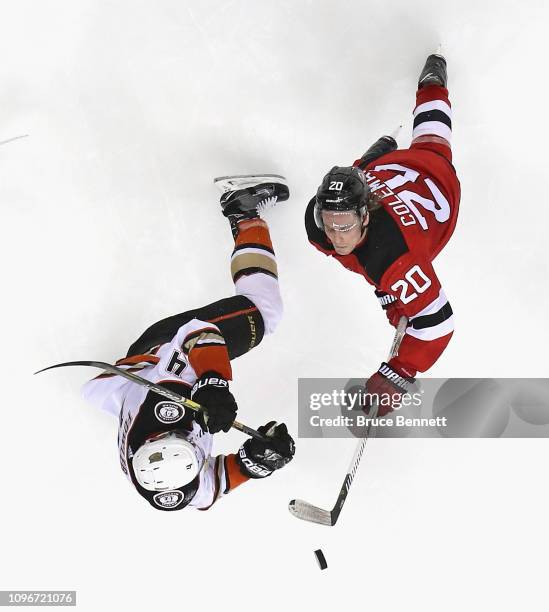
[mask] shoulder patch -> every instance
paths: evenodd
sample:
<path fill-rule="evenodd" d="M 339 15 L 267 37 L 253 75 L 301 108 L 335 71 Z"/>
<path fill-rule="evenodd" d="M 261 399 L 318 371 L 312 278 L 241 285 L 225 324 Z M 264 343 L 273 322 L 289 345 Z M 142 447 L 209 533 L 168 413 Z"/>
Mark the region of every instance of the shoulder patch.
<path fill-rule="evenodd" d="M 181 405 L 174 402 L 167 401 L 163 401 L 156 404 L 154 411 L 156 417 L 160 422 L 169 424 L 177 422 L 182 419 L 185 414 L 185 408 Z"/>
<path fill-rule="evenodd" d="M 178 506 L 184 499 L 184 495 L 182 491 L 176 490 L 171 490 L 158 493 L 153 496 L 153 500 L 156 505 L 162 508 L 174 508 Z"/>

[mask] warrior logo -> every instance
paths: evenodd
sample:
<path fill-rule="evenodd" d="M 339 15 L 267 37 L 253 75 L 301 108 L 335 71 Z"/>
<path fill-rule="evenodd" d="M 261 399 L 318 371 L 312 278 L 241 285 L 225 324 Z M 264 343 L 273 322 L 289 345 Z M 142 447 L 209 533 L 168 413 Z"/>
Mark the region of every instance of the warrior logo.
<path fill-rule="evenodd" d="M 156 417 L 160 422 L 168 424 L 174 423 L 182 419 L 185 413 L 184 407 L 173 402 L 163 401 L 156 404 L 154 411 Z"/>
<path fill-rule="evenodd" d="M 167 491 L 155 494 L 153 498 L 154 502 L 159 506 L 165 508 L 173 508 L 179 505 L 184 499 L 184 494 L 180 491 L 175 490 L 171 491 Z"/>

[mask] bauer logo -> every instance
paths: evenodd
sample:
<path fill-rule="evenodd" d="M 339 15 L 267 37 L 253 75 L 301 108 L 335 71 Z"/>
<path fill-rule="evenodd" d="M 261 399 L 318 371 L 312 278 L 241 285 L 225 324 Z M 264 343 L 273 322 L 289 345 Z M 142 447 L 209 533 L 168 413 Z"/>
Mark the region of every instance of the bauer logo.
<path fill-rule="evenodd" d="M 184 498 L 184 494 L 180 491 L 174 490 L 176 491 L 169 491 L 158 493 L 153 497 L 154 502 L 159 506 L 165 508 L 173 508 L 177 506 L 182 502 Z"/>
<path fill-rule="evenodd" d="M 181 420 L 185 413 L 184 407 L 175 403 L 167 401 L 162 401 L 155 405 L 154 412 L 156 417 L 160 422 L 168 424 L 177 422 L 177 421 Z"/>

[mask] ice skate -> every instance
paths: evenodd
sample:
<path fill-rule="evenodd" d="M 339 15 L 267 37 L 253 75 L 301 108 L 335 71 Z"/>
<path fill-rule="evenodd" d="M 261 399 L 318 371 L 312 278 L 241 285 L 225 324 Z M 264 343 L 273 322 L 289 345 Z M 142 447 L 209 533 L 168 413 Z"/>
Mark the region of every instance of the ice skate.
<path fill-rule="evenodd" d="M 447 71 L 445 58 L 439 54 L 430 54 L 428 57 L 419 78 L 418 85 L 418 89 L 431 85 L 439 85 L 437 86 L 447 87 Z"/>
<path fill-rule="evenodd" d="M 264 174 L 260 175 L 239 175 L 214 178 L 214 183 L 222 192 L 220 202 L 224 216 L 229 218 L 233 217 L 237 220 L 256 218 L 266 210 L 273 207 L 279 202 L 287 200 L 289 196 L 289 189 L 283 176 L 271 174 Z"/>

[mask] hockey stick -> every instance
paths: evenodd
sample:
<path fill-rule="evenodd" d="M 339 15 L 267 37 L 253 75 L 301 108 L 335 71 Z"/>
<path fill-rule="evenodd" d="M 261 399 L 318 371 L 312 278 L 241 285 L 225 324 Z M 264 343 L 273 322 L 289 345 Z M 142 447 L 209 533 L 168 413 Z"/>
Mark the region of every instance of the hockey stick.
<path fill-rule="evenodd" d="M 23 138 L 28 137 L 28 134 L 24 134 L 22 135 L 17 136 L 1 141 L 0 142 L 0 146 L 4 145 Z"/>
<path fill-rule="evenodd" d="M 297 499 L 289 501 L 289 510 L 291 514 L 297 518 L 311 522 L 329 526 L 334 526 L 338 519 L 350 489 L 351 485 L 356 473 L 368 439 L 369 439 L 373 420 L 377 416 L 378 406 L 375 405 L 365 437 L 360 440 L 357 445 L 347 473 L 344 480 L 335 504 L 331 511 L 320 508 L 303 500 Z M 400 344 L 404 336 L 408 322 L 407 317 L 401 317 L 392 344 L 388 360 L 397 355 Z"/>
<path fill-rule="evenodd" d="M 99 368 L 127 379 L 137 384 L 145 387 L 159 394 L 196 412 L 202 412 L 207 414 L 207 410 L 199 404 L 161 386 L 113 365 L 104 362 L 96 361 L 74 361 L 53 365 L 35 372 L 37 374 L 51 369 L 68 366 L 89 366 Z M 257 431 L 235 420 L 231 426 L 245 434 L 257 439 L 265 442 L 269 439 Z"/>

